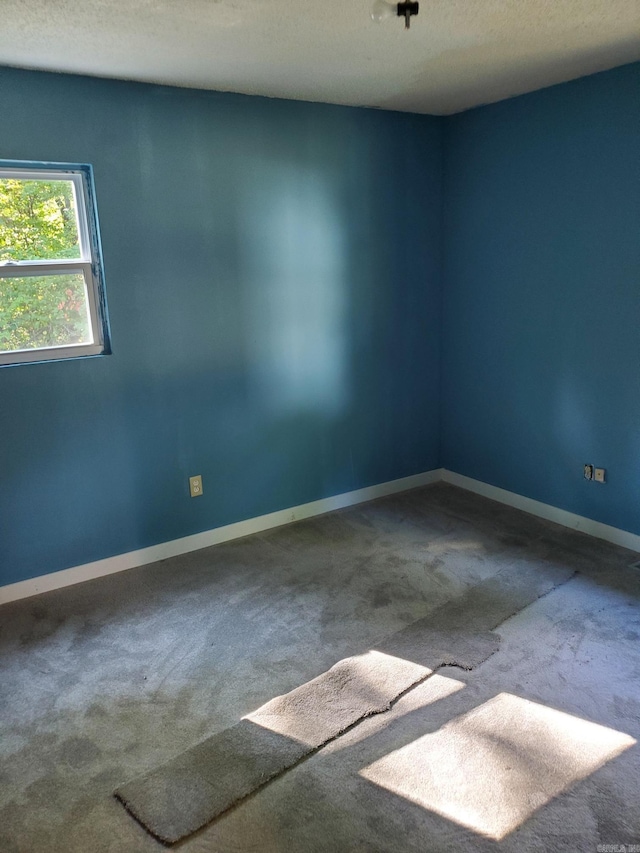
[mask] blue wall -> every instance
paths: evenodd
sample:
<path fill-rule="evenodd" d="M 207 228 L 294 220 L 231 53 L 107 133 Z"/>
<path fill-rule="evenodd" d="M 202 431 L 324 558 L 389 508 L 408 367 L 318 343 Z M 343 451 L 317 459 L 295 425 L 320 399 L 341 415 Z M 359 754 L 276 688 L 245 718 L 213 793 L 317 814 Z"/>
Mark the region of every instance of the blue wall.
<path fill-rule="evenodd" d="M 0 68 L 0 158 L 88 162 L 94 165 L 114 353 L 107 357 L 0 369 L 0 583 L 7 583 L 113 555 L 315 499 L 434 468 L 438 464 L 440 371 L 441 119 L 254 98 Z M 205 496 L 194 500 L 188 496 L 188 475 L 201 473 Z"/>
<path fill-rule="evenodd" d="M 0 584 L 117 554 L 318 498 L 442 466 L 632 532 L 640 528 L 640 63 L 444 119 L 218 94 L 0 68 L 0 158 L 89 162 L 94 165 L 115 354 L 102 358 L 0 369 Z M 584 461 L 608 468 L 605 487 L 582 480 Z M 204 497 L 189 499 L 186 478 L 196 472 L 204 476 Z"/>
<path fill-rule="evenodd" d="M 445 235 L 442 461 L 451 470 L 636 533 L 640 533 L 640 63 L 476 110 L 448 119 L 445 132 Z M 610 481 L 604 486 L 582 480 L 582 463 L 606 467 Z"/>

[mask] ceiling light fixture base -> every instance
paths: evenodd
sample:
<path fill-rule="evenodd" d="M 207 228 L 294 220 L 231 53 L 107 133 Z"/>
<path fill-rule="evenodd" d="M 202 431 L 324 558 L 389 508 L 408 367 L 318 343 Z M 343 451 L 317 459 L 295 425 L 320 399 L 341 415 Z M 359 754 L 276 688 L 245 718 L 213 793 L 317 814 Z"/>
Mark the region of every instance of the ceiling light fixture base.
<path fill-rule="evenodd" d="M 397 5 L 397 13 L 398 17 L 404 17 L 405 21 L 405 29 L 409 29 L 411 16 L 417 16 L 419 11 L 419 2 L 399 2 Z"/>
<path fill-rule="evenodd" d="M 391 3 L 386 0 L 374 0 L 371 12 L 371 17 L 374 22 L 381 23 L 392 18 L 401 17 L 405 19 L 405 29 L 409 29 L 411 17 L 417 15 L 419 11 L 419 2 L 407 2 Z"/>

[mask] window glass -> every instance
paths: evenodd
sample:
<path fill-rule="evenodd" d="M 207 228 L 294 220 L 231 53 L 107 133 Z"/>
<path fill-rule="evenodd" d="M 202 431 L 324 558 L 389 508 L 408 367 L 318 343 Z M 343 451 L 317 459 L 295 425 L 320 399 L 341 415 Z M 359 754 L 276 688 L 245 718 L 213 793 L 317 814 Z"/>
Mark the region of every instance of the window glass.
<path fill-rule="evenodd" d="M 48 259 L 69 259 L 81 257 L 78 220 L 73 180 L 23 180 L 0 177 L 0 261 Z"/>
<path fill-rule="evenodd" d="M 0 162 L 0 365 L 109 353 L 108 328 L 101 256 L 90 166 L 71 167 L 63 164 L 39 168 L 30 164 Z"/>
<path fill-rule="evenodd" d="M 43 276 L 25 276 L 0 279 L 0 350 L 11 351 L 29 349 L 68 346 L 93 342 L 84 276 L 77 273 Z"/>

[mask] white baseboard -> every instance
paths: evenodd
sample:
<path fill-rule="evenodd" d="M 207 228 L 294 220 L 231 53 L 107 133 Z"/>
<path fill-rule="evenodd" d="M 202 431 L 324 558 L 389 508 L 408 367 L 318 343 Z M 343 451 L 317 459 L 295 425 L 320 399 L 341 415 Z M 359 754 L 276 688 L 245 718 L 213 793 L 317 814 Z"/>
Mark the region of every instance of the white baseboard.
<path fill-rule="evenodd" d="M 442 469 L 437 469 L 419 474 L 352 491 L 260 516 L 145 548 L 0 587 L 0 605 L 21 599 L 140 566 L 301 520 L 396 493 L 431 484 L 442 479 Z"/>
<path fill-rule="evenodd" d="M 640 536 L 540 502 L 445 469 L 435 469 L 430 471 L 337 495 L 224 526 L 156 545 L 0 587 L 0 605 L 183 554 L 342 508 L 438 482 L 443 481 L 531 514 L 640 553 Z"/>
<path fill-rule="evenodd" d="M 449 483 L 480 495 L 564 526 L 629 549 L 640 552 L 640 536 L 632 533 L 552 506 L 448 470 L 442 469 L 442 480 Z"/>

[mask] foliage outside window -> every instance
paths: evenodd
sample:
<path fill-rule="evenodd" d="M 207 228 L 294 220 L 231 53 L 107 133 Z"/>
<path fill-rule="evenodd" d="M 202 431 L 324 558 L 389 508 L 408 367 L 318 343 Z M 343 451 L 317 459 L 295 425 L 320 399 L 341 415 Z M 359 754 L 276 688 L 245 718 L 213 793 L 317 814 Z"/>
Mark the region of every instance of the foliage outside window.
<path fill-rule="evenodd" d="M 0 364 L 10 364 L 108 352 L 108 334 L 96 216 L 93 204 L 90 167 L 49 166 L 37 168 L 21 163 L 0 162 Z"/>

